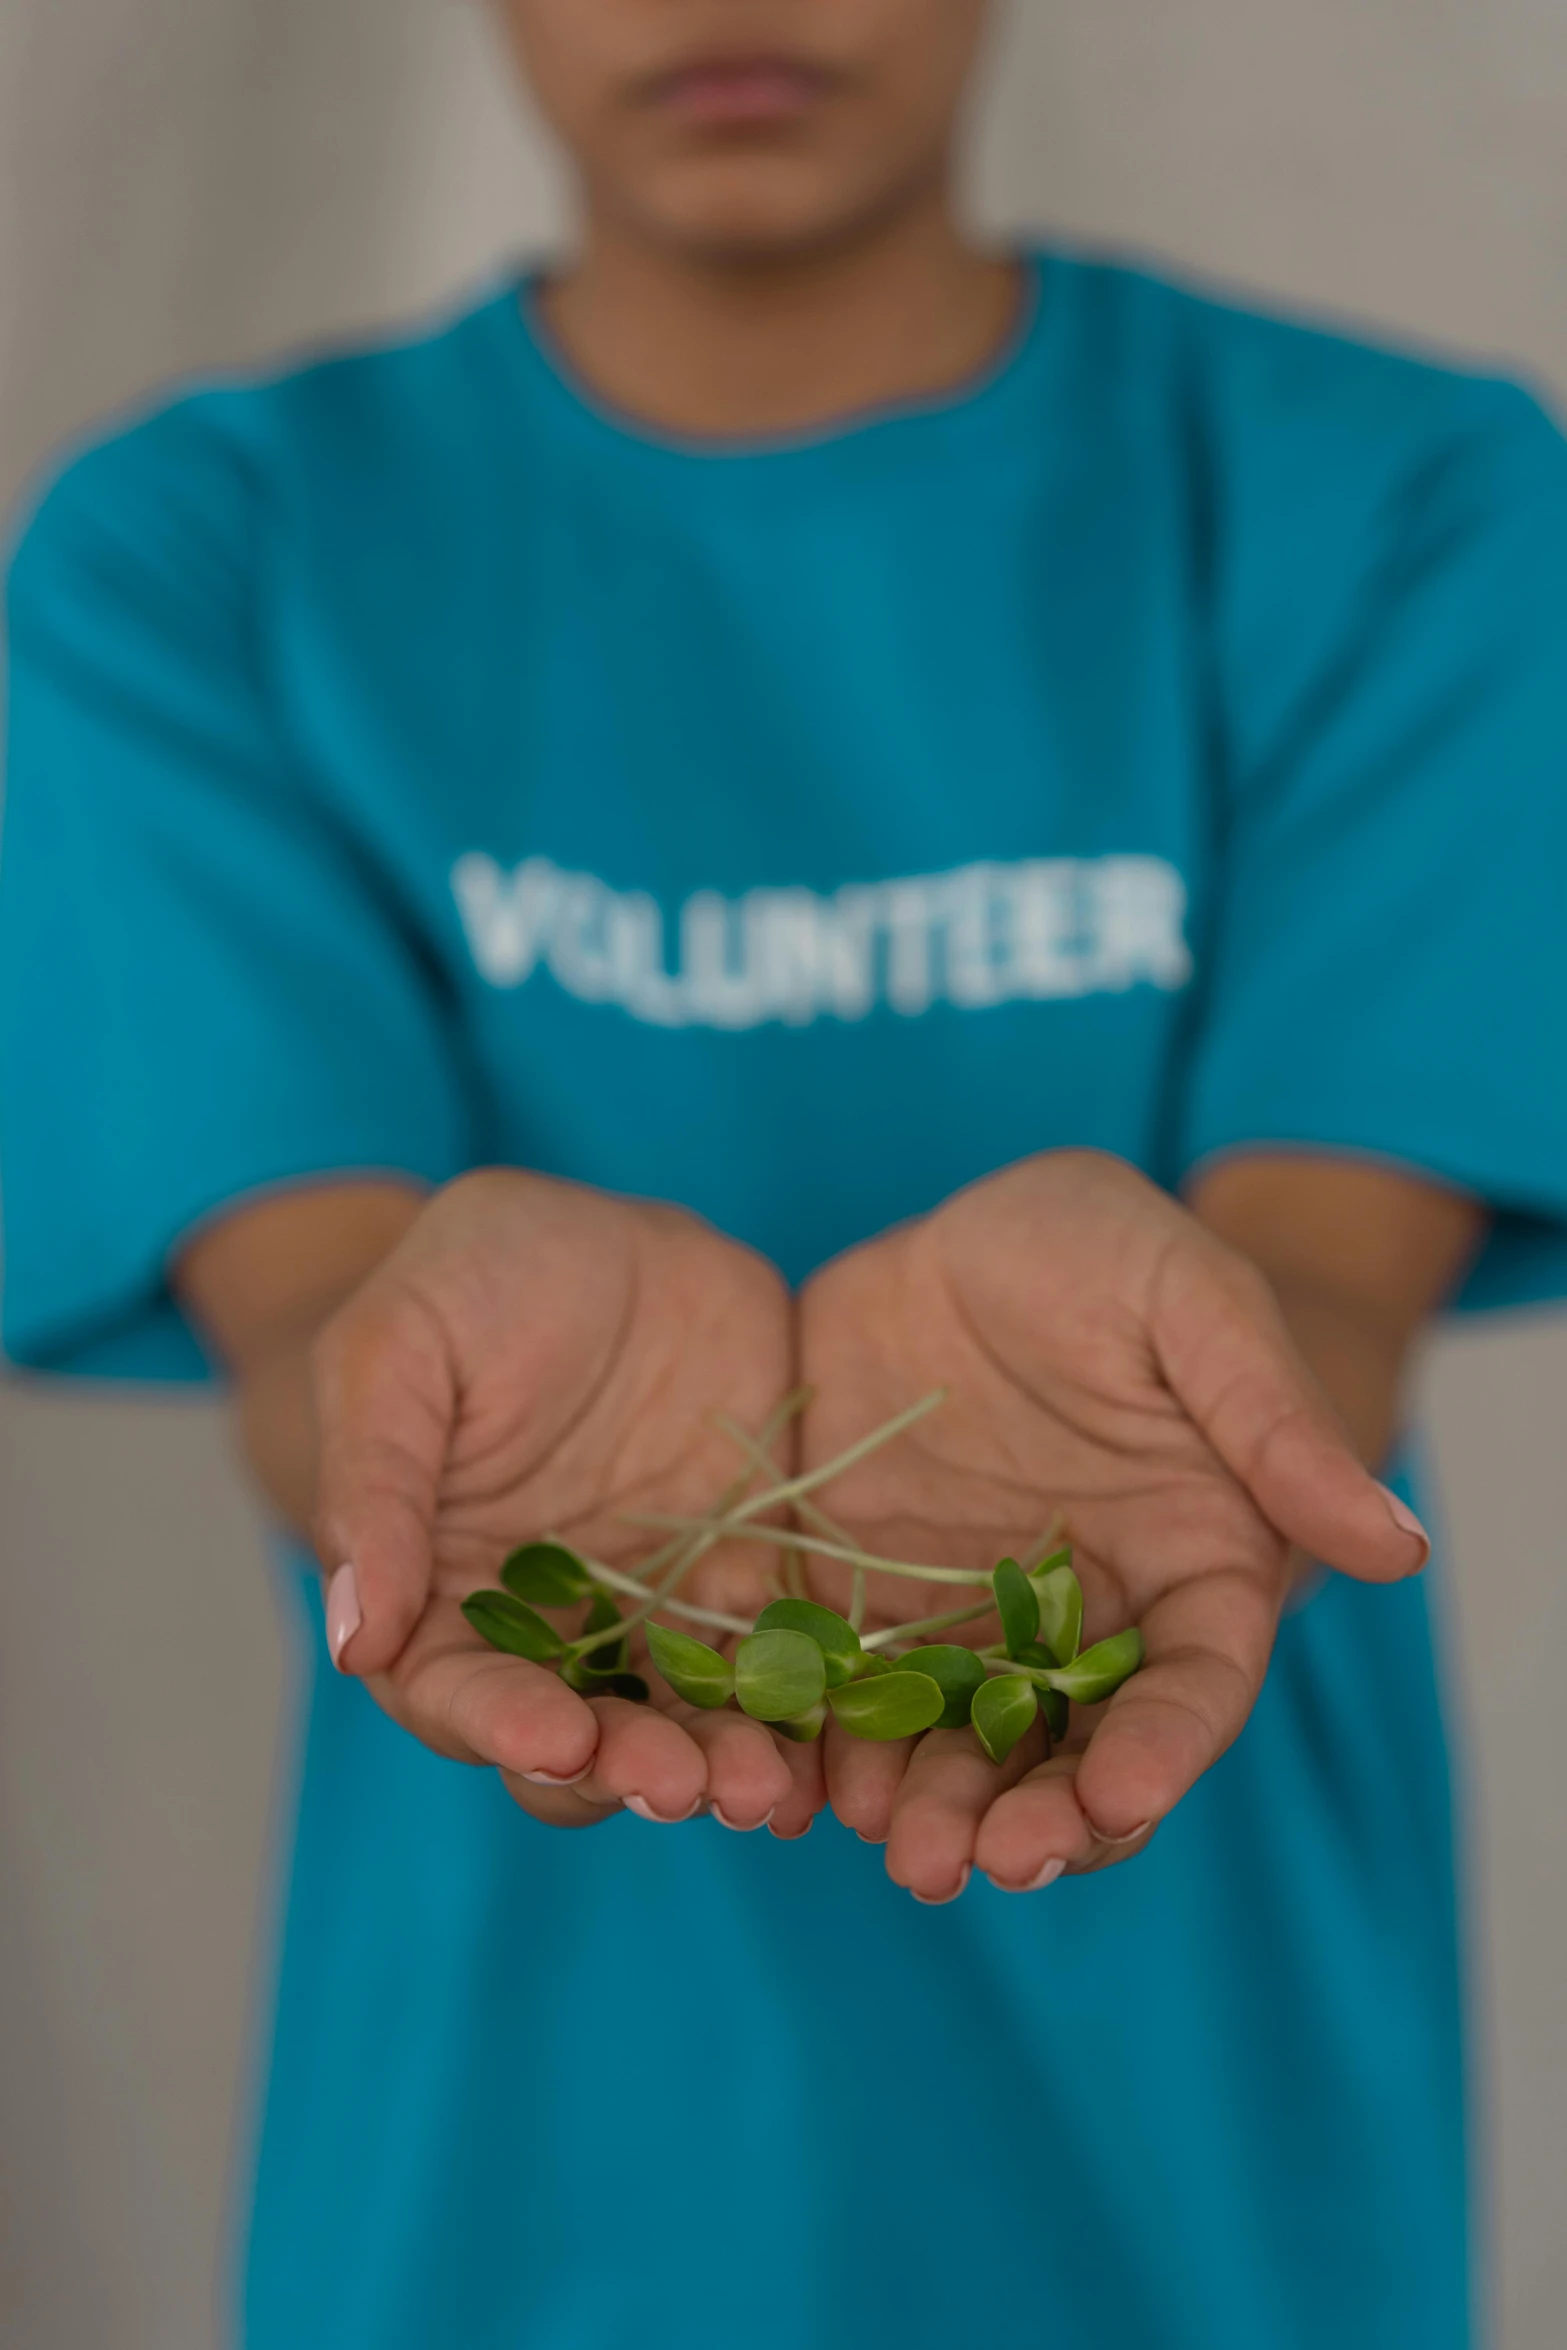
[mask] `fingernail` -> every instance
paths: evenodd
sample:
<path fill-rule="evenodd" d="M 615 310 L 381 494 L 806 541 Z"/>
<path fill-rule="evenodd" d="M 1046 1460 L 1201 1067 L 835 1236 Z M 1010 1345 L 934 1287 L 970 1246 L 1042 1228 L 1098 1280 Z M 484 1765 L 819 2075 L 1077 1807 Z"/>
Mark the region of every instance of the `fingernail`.
<path fill-rule="evenodd" d="M 1010 1894 L 1026 1894 L 1041 1890 L 1052 1884 L 1064 1873 L 1065 1863 L 1058 1858 L 1047 1861 L 1033 1879 L 1019 1885 L 1005 1884 L 991 1876 L 990 1883 L 1000 1892 Z"/>
<path fill-rule="evenodd" d="M 875 1846 L 885 1842 L 884 1838 L 861 1831 L 855 1831 L 857 1837 L 862 1843 Z"/>
<path fill-rule="evenodd" d="M 640 1794 L 624 1797 L 625 1807 L 639 1817 L 653 1824 L 682 1824 L 694 1816 L 701 1804 L 701 1797 L 696 1798 L 685 1813 L 673 1816 L 657 1814 Z"/>
<path fill-rule="evenodd" d="M 1429 1534 L 1417 1516 L 1399 1496 L 1384 1485 L 1381 1489 L 1394 1522 L 1399 1531 L 1416 1539 L 1422 1545 L 1422 1556 L 1418 1566 L 1424 1567 L 1432 1555 L 1432 1543 Z"/>
<path fill-rule="evenodd" d="M 1088 1823 L 1096 1842 L 1105 1848 L 1116 1849 L 1133 1844 L 1150 1833 L 1155 1823 L 1151 1819 L 1143 1821 L 1123 1836 L 1112 1836 L 1099 1829 L 1090 1819 Z"/>
<path fill-rule="evenodd" d="M 972 1872 L 971 1864 L 964 1864 L 958 1883 L 954 1890 L 945 1896 L 933 1897 L 925 1896 L 917 1892 L 912 1892 L 912 1897 L 923 1906 L 945 1906 L 959 1899 L 968 1886 Z"/>
<path fill-rule="evenodd" d="M 749 1823 L 742 1823 L 730 1820 L 718 1804 L 714 1803 L 709 1806 L 712 1818 L 724 1829 L 738 1833 L 749 1833 L 770 1825 L 777 1807 L 773 1807 L 759 1820 Z"/>
<path fill-rule="evenodd" d="M 346 1670 L 342 1662 L 343 1651 L 362 1625 L 363 1617 L 355 1570 L 351 1563 L 345 1563 L 331 1576 L 326 1597 L 326 1635 L 332 1663 L 340 1673 Z"/>
<path fill-rule="evenodd" d="M 590 1758 L 576 1773 L 565 1775 L 550 1774 L 542 1771 L 525 1772 L 520 1775 L 529 1783 L 547 1787 L 564 1787 L 577 1785 L 588 1776 L 593 1767 L 594 1758 Z"/>
<path fill-rule="evenodd" d="M 775 1825 L 769 1824 L 768 1832 L 778 1841 L 798 1841 L 808 1834 L 814 1823 L 814 1814 L 800 1829 L 787 1833 L 779 1830 Z"/>

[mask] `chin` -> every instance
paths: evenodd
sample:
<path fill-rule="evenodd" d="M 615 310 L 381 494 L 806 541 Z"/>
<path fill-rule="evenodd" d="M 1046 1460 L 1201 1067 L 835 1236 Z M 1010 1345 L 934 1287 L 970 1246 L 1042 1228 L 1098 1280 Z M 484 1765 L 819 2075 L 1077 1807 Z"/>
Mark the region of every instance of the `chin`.
<path fill-rule="evenodd" d="M 850 235 L 875 208 L 864 201 L 863 193 L 823 188 L 819 175 L 787 160 L 750 157 L 731 161 L 709 158 L 672 173 L 641 210 L 664 244 L 708 261 L 756 262 L 785 259 L 827 247 Z"/>

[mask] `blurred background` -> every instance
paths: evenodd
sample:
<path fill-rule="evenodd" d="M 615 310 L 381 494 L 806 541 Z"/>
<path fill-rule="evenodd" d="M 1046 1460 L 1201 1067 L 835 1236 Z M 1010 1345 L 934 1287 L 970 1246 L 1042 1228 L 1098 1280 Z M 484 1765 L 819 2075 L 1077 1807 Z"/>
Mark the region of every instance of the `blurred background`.
<path fill-rule="evenodd" d="M 259 1533 L 210 1404 L 0 1385 L 0 2338 L 13 2350 L 214 2350 L 230 2180 L 243 2155 L 253 2002 L 267 1987 L 271 1819 L 286 1801 L 288 1670 Z M 0 19 L 0 494 L 9 505 L 46 452 L 85 421 L 172 374 L 250 358 L 435 302 L 506 254 L 560 237 L 567 219 L 549 147 L 507 86 L 478 0 L 5 0 Z M 1265 295 L 1503 362 L 1567 408 L 1567 7 L 1562 0 L 1015 0 L 1003 9 L 974 139 L 973 200 L 984 218 L 1117 242 Z M 1567 1732 L 1554 1663 L 1567 1647 L 1567 1316 L 1454 1329 L 1434 1346 L 1418 1399 L 1450 1534 L 1449 1644 L 1467 1787 L 1481 2129 L 1499 2350 L 1555 2350 L 1567 2336 Z"/>

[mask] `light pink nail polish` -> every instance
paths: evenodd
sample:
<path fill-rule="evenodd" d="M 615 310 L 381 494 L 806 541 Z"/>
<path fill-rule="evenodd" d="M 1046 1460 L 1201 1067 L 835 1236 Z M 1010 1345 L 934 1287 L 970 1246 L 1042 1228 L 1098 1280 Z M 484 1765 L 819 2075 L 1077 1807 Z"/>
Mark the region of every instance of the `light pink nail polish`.
<path fill-rule="evenodd" d="M 593 1767 L 593 1757 L 576 1772 L 566 1775 L 557 1775 L 544 1772 L 525 1772 L 520 1775 L 531 1784 L 555 1788 L 575 1786 L 588 1776 Z"/>
<path fill-rule="evenodd" d="M 709 1806 L 711 1817 L 724 1829 L 737 1833 L 749 1833 L 770 1825 L 777 1807 L 773 1807 L 760 1819 L 751 1823 L 740 1823 L 729 1819 L 715 1802 Z"/>
<path fill-rule="evenodd" d="M 1103 1847 L 1114 1850 L 1129 1846 L 1139 1841 L 1150 1833 L 1154 1825 L 1153 1820 L 1146 1820 L 1122 1836 L 1112 1836 L 1098 1829 L 1090 1818 L 1088 1823 L 1096 1842 Z"/>
<path fill-rule="evenodd" d="M 636 1815 L 652 1824 L 682 1824 L 692 1818 L 700 1807 L 701 1799 L 696 1799 L 686 1813 L 672 1817 L 656 1813 L 640 1794 L 624 1797 L 625 1807 Z"/>
<path fill-rule="evenodd" d="M 343 1651 L 362 1625 L 363 1617 L 355 1570 L 351 1563 L 345 1563 L 331 1576 L 326 1597 L 326 1633 L 330 1656 L 338 1672 L 346 1671 L 342 1661 Z"/>
<path fill-rule="evenodd" d="M 967 1888 L 972 1873 L 971 1864 L 964 1864 L 959 1881 L 954 1891 L 945 1896 L 929 1897 L 913 1891 L 912 1897 L 923 1906 L 947 1906 L 959 1899 Z"/>
<path fill-rule="evenodd" d="M 1382 1491 L 1394 1522 L 1399 1531 L 1420 1541 L 1423 1553 L 1419 1565 L 1424 1566 L 1432 1554 L 1431 1538 L 1419 1519 L 1403 1500 L 1386 1486 L 1381 1486 Z"/>
<path fill-rule="evenodd" d="M 1004 1883 L 991 1876 L 990 1881 L 995 1890 L 1007 1894 L 1027 1894 L 1041 1890 L 1052 1884 L 1064 1873 L 1065 1863 L 1058 1858 L 1047 1861 L 1034 1878 L 1020 1885 Z"/>

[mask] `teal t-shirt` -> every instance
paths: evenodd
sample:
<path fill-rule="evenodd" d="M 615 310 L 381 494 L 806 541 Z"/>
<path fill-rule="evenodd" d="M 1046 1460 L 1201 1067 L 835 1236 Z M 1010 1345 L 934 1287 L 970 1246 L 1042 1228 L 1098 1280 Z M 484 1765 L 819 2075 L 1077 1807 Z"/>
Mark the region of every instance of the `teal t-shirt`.
<path fill-rule="evenodd" d="M 555 359 L 517 282 L 420 340 L 193 392 L 77 458 L 42 501 L 12 568 L 9 804 L 0 885 L 0 1090 L 11 1356 L 43 1369 L 181 1380 L 206 1374 L 164 1276 L 182 1234 L 243 1194 L 336 1170 L 399 1169 L 433 1182 L 494 1159 L 688 1204 L 802 1277 L 826 1257 L 1025 1153 L 1094 1143 L 1174 1184 L 1207 1156 L 1261 1142 L 1379 1155 L 1480 1194 L 1497 1214 L 1470 1303 L 1567 1291 L 1567 447 L 1522 393 L 1214 304 L 1142 274 L 1051 253 L 1031 260 L 1028 314 L 995 370 L 957 395 L 767 445 L 682 444 L 601 409 Z M 621 1820 L 576 1838 L 530 1824 L 491 1778 L 432 1758 L 324 1667 L 314 1584 L 291 1574 L 308 1671 L 300 1798 L 243 2296 L 248 2350 L 788 2350 L 1032 2340 L 1083 2350 L 1458 2350 L 1468 2337 L 1461 2063 L 1447 1767 L 1423 1592 L 1334 1582 L 1288 1622 L 1252 1725 L 1134 1865 L 1016 1900 L 977 1883 L 950 1909 L 918 1909 L 830 1819 L 799 1845 Z"/>

